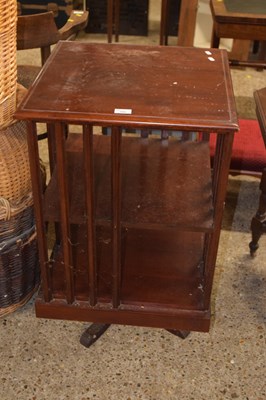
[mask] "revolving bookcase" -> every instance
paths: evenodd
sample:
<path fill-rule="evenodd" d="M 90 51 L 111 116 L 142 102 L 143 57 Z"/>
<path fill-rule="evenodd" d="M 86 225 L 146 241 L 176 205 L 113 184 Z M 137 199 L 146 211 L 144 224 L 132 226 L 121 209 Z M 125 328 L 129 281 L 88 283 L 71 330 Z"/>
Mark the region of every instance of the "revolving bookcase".
<path fill-rule="evenodd" d="M 36 301 L 36 314 L 40 317 L 87 321 L 103 324 L 125 324 L 163 328 L 174 331 L 208 331 L 210 324 L 210 302 L 234 132 L 238 130 L 238 125 L 226 51 L 185 48 L 60 42 L 57 46 L 17 112 L 17 118 L 28 120 L 28 138 L 42 279 L 42 289 Z M 48 144 L 51 177 L 44 195 L 40 189 L 40 177 L 38 171 L 39 155 L 37 137 L 37 122 L 45 122 L 48 128 Z M 210 163 L 209 136 L 211 132 L 217 134 L 215 159 Z M 102 135 L 102 127 L 109 128 L 110 135 Z"/>

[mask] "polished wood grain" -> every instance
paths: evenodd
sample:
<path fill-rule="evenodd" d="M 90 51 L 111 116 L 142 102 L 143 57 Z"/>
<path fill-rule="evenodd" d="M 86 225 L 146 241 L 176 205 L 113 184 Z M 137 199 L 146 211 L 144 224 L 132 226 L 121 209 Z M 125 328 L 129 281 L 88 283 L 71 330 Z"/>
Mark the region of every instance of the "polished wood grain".
<path fill-rule="evenodd" d="M 205 49 L 167 47 L 163 46 L 139 46 L 107 44 L 90 44 L 78 42 L 60 42 L 52 53 L 51 62 L 46 65 L 31 91 L 32 95 L 26 97 L 20 109 L 27 118 L 46 121 L 59 119 L 65 121 L 75 123 L 87 122 L 96 125 L 117 125 L 137 127 L 163 127 L 171 129 L 190 130 L 214 129 L 234 131 L 237 127 L 237 119 L 226 51 L 212 50 L 212 58 L 216 61 L 211 61 Z M 133 114 L 114 114 L 114 109 L 131 109 Z M 18 111 L 17 116 L 23 114 Z"/>

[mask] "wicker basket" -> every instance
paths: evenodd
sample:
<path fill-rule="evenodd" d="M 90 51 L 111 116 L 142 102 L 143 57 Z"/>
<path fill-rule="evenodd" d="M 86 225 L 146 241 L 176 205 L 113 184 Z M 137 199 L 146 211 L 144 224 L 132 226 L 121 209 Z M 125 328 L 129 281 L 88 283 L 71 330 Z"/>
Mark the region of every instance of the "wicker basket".
<path fill-rule="evenodd" d="M 0 131 L 0 196 L 10 201 L 21 201 L 31 190 L 31 183 L 29 161 L 27 141 L 26 123 L 22 121 L 19 121 Z"/>
<path fill-rule="evenodd" d="M 31 193 L 19 203 L 11 202 L 4 198 L 0 196 L 0 246 L 6 240 L 8 240 L 12 237 L 16 237 L 21 235 L 24 231 L 29 229 L 35 224 L 34 219 L 34 215 L 32 194 Z"/>
<path fill-rule="evenodd" d="M 0 317 L 14 311 L 26 303 L 37 289 L 39 287 L 40 279 L 37 244 L 32 201 L 32 196 L 28 195 L 19 205 L 15 205 L 3 198 L 0 199 Z"/>
<path fill-rule="evenodd" d="M 16 50 L 16 30 L 17 8 L 17 4 L 16 0 L 0 0 L 0 129 L 2 129 L 10 124 L 13 119 L 13 115 L 16 109 L 16 91 L 17 73 Z"/>

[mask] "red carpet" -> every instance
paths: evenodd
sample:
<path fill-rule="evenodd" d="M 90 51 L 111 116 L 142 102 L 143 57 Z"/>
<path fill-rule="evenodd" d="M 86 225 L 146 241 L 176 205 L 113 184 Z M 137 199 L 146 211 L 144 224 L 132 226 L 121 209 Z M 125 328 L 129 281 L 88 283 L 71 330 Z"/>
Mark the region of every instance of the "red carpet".
<path fill-rule="evenodd" d="M 266 167 L 266 151 L 263 139 L 261 133 L 259 125 L 257 120 L 239 120 L 240 131 L 235 134 L 230 168 L 233 170 L 248 171 L 262 172 L 262 169 Z M 211 151 L 211 155 L 213 155 L 215 143 L 215 135 L 211 135 L 210 141 Z"/>

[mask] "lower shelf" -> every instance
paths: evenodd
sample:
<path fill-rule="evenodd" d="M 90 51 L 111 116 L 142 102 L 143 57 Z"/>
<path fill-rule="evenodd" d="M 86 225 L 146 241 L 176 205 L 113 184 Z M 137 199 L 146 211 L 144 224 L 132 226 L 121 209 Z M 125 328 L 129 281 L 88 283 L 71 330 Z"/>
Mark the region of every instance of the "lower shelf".
<path fill-rule="evenodd" d="M 71 306 L 66 303 L 66 294 L 64 274 L 64 266 L 61 247 L 55 248 L 51 262 L 53 300 L 49 303 L 44 303 L 40 298 L 37 304 L 37 315 L 45 317 L 52 317 L 51 308 L 57 310 L 54 317 L 67 319 L 70 312 L 69 319 L 84 320 L 100 322 L 118 323 L 160 327 L 160 324 L 169 329 L 186 329 L 193 330 L 194 322 L 190 327 L 178 325 L 184 319 L 204 321 L 203 328 L 198 327 L 194 330 L 206 330 L 209 323 L 208 312 L 203 308 L 204 300 L 204 284 L 202 263 L 204 239 L 204 234 L 198 232 L 158 231 L 135 229 L 123 229 L 122 234 L 122 244 L 121 267 L 122 274 L 121 289 L 121 303 L 117 310 L 112 308 L 112 246 L 110 229 L 106 227 L 97 227 L 97 282 L 98 302 L 93 308 L 89 304 L 89 284 L 87 267 L 86 240 L 84 225 L 73 225 L 71 235 L 75 289 L 75 301 Z M 121 318 L 121 313 L 129 315 Z M 167 324 L 167 318 L 172 322 Z"/>

